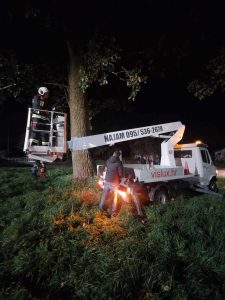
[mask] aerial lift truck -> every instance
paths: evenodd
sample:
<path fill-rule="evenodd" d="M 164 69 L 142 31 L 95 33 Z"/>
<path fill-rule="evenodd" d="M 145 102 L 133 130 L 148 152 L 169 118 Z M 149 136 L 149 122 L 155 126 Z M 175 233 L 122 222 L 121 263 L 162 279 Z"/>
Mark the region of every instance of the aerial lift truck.
<path fill-rule="evenodd" d="M 206 145 L 200 143 L 182 144 L 178 144 L 182 138 L 186 127 L 179 121 L 168 123 L 131 129 L 83 137 L 73 137 L 68 144 L 71 151 L 88 149 L 105 145 L 110 145 L 121 142 L 147 137 L 163 139 L 161 146 L 161 160 L 159 165 L 139 164 L 124 164 L 124 174 L 125 178 L 122 181 L 129 192 L 129 184 L 126 185 L 127 179 L 132 182 L 133 191 L 139 191 L 140 194 L 147 195 L 148 201 L 160 202 L 164 203 L 176 194 L 187 188 L 203 193 L 218 195 L 216 182 L 217 178 L 217 171 L 214 165 Z M 103 166 L 97 166 L 97 172 L 100 177 L 104 179 Z"/>
<path fill-rule="evenodd" d="M 24 151 L 30 159 L 52 162 L 58 158 L 62 159 L 63 155 L 67 152 L 67 146 L 72 151 L 76 151 L 85 150 L 101 146 L 114 144 L 122 142 L 146 137 L 163 139 L 161 146 L 161 160 L 159 165 L 139 164 L 124 164 L 124 170 L 123 187 L 129 192 L 129 186 L 128 181 L 132 183 L 133 190 L 139 191 L 143 195 L 147 195 L 148 201 L 161 202 L 165 202 L 185 188 L 191 189 L 198 192 L 218 195 L 218 191 L 216 182 L 217 178 L 217 171 L 214 165 L 206 145 L 201 143 L 179 144 L 183 136 L 186 127 L 180 121 L 118 131 L 82 137 L 72 137 L 70 141 L 66 142 L 66 114 L 60 112 L 50 111 L 49 142 L 48 146 L 33 146 L 29 144 L 29 137 L 31 129 L 31 119 L 32 109 L 29 107 L 25 140 L 24 145 Z M 97 174 L 104 180 L 103 166 L 97 165 Z"/>

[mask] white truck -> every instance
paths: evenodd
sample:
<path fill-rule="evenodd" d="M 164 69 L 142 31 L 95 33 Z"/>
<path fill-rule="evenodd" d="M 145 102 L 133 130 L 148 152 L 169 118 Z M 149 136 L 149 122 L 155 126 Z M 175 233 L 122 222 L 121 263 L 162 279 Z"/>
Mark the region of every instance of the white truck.
<path fill-rule="evenodd" d="M 124 171 L 123 186 L 128 192 L 132 183 L 133 195 L 138 191 L 143 195 L 147 195 L 149 201 L 165 203 L 174 193 L 182 190 L 182 188 L 189 188 L 204 193 L 219 195 L 216 182 L 217 178 L 217 171 L 214 165 L 206 145 L 194 143 L 188 144 L 178 144 L 182 138 L 184 133 L 185 127 L 180 121 L 150 126 L 119 131 L 83 137 L 73 137 L 70 141 L 66 142 L 66 114 L 53 111 L 49 111 L 49 142 L 48 146 L 34 146 L 30 145 L 29 140 L 30 133 L 32 128 L 31 124 L 32 120 L 32 109 L 29 107 L 25 140 L 24 145 L 24 151 L 30 159 L 52 162 L 58 158 L 62 158 L 63 154 L 67 152 L 67 144 L 71 151 L 75 151 L 84 150 L 105 145 L 111 145 L 117 143 L 146 137 L 159 138 L 163 139 L 161 146 L 161 160 L 159 165 L 139 164 L 124 164 Z M 99 164 L 97 168 L 97 174 L 102 177 L 105 175 L 101 173 L 102 168 Z"/>
<path fill-rule="evenodd" d="M 104 145 L 108 145 L 126 141 L 145 137 L 162 138 L 161 149 L 161 160 L 159 165 L 139 164 L 124 164 L 124 176 L 122 184 L 126 191 L 130 191 L 132 185 L 132 195 L 136 197 L 138 194 L 148 199 L 148 201 L 164 203 L 179 192 L 184 188 L 191 189 L 203 193 L 207 193 L 219 196 L 216 182 L 217 178 L 217 171 L 214 165 L 206 145 L 201 143 L 181 144 L 177 143 L 182 139 L 185 127 L 180 121 L 169 123 L 156 125 L 126 130 L 102 134 L 83 137 L 74 137 L 68 144 L 71 151 L 88 149 Z M 98 165 L 97 170 L 98 175 L 104 179 L 104 175 L 102 166 Z"/>

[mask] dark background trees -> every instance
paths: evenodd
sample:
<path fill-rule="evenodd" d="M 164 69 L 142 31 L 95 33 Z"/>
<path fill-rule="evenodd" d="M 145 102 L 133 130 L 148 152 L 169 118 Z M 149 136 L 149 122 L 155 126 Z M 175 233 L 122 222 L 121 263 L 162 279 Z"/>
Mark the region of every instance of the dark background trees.
<path fill-rule="evenodd" d="M 60 109 L 70 112 L 71 136 L 82 136 L 91 132 L 96 133 L 179 120 L 187 125 L 185 136 L 186 140 L 197 138 L 202 138 L 213 148 L 222 146 L 221 137 L 224 126 L 222 121 L 223 111 L 216 109 L 216 103 L 220 105 L 223 79 L 223 57 L 218 53 L 224 45 L 223 29 L 224 25 L 224 4 L 220 3 L 207 4 L 202 1 L 185 3 L 181 5 L 179 1 L 166 2 L 139 1 L 141 2 L 115 1 L 104 2 L 82 1 L 47 1 L 26 1 L 22 3 L 11 1 L 2 4 L 1 15 L 1 34 L 2 38 L 0 62 L 1 81 L 0 83 L 1 101 L 6 103 L 1 106 L 2 116 L 6 114 L 6 107 L 10 108 L 11 114 L 7 109 L 7 114 L 21 126 L 21 135 L 25 129 L 24 105 L 12 104 L 15 99 L 29 107 L 32 96 L 40 85 L 47 85 L 51 92 L 51 103 L 56 102 Z M 93 169 L 90 152 L 84 151 L 79 153 L 73 152 L 73 172 L 75 177 L 92 175 Z M 193 97 L 213 95 L 200 102 Z M 117 112 L 113 118 L 105 118 L 113 112 Z M 5 119 L 2 118 L 1 126 L 5 126 Z M 203 70 L 207 65 L 207 73 Z M 135 95 L 137 100 L 132 101 Z"/>

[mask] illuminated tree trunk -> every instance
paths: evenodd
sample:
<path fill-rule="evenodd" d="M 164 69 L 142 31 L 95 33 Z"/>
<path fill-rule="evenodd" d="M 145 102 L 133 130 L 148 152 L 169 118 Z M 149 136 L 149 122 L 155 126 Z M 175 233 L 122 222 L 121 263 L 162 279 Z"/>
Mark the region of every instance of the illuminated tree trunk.
<path fill-rule="evenodd" d="M 79 78 L 79 70 L 80 62 L 79 55 L 76 55 L 73 49 L 68 42 L 69 63 L 68 86 L 69 105 L 70 111 L 70 119 L 71 133 L 71 137 L 79 137 L 88 135 L 89 129 L 88 109 L 85 94 L 78 88 Z M 94 165 L 89 150 L 84 150 L 82 151 L 76 151 L 72 152 L 73 178 L 86 178 L 94 175 Z"/>

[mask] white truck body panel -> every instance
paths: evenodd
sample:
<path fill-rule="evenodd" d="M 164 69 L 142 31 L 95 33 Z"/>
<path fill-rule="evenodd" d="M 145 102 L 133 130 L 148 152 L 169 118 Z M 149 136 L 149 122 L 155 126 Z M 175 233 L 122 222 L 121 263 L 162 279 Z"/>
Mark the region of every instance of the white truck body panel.
<path fill-rule="evenodd" d="M 142 181 L 146 183 L 164 181 L 166 181 L 178 179 L 186 179 L 195 176 L 192 174 L 184 174 L 184 169 L 182 166 L 178 167 L 173 167 L 163 166 L 157 165 L 149 167 L 149 165 L 141 164 L 124 164 L 125 169 L 126 168 L 130 168 L 134 170 L 135 176 L 138 181 Z"/>

